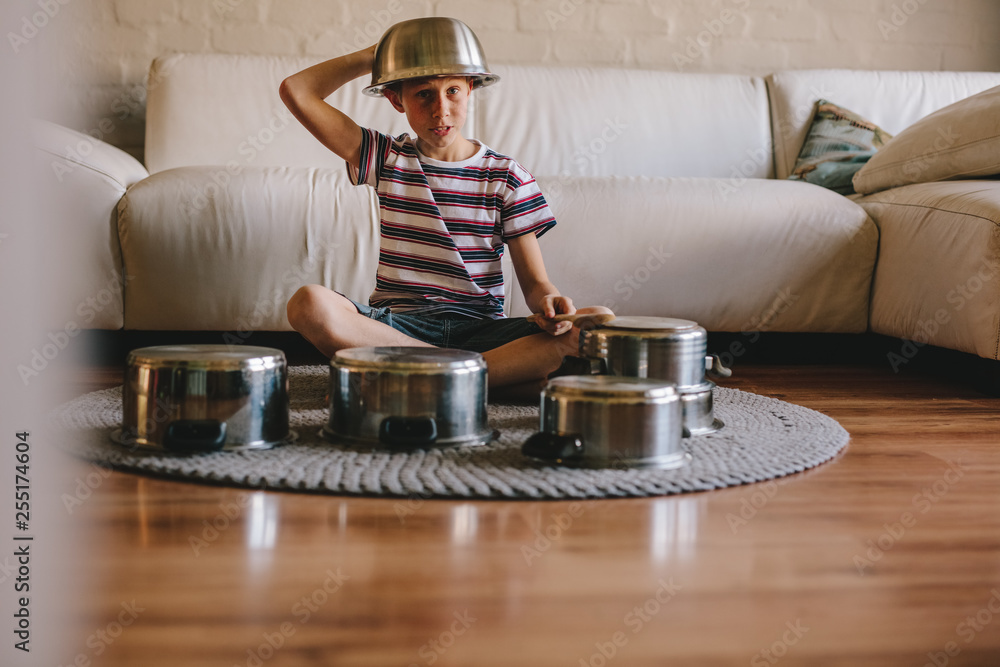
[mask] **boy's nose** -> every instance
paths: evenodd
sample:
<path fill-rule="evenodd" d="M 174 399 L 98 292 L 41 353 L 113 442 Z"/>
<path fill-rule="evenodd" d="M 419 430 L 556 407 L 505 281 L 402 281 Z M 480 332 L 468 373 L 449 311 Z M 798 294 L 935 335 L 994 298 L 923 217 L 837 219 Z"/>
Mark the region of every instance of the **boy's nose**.
<path fill-rule="evenodd" d="M 432 103 L 432 114 L 436 117 L 440 117 L 446 115 L 447 105 L 446 100 L 441 96 L 436 97 Z"/>

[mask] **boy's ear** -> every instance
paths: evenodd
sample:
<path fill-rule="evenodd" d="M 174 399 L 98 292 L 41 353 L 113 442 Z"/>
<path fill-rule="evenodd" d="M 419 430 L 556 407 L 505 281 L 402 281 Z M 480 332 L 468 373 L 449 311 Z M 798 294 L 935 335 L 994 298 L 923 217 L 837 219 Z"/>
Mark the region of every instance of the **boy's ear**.
<path fill-rule="evenodd" d="M 392 105 L 398 112 L 403 113 L 405 112 L 400 100 L 398 93 L 394 90 L 388 87 L 383 89 L 383 95 Z"/>

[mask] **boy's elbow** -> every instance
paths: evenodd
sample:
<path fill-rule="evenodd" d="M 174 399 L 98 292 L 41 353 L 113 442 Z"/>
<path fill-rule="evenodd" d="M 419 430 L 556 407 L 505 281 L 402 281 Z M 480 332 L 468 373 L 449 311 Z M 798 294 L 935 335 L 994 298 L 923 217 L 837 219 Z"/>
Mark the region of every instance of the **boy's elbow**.
<path fill-rule="evenodd" d="M 283 103 L 290 109 L 295 108 L 295 88 L 294 83 L 289 76 L 281 82 L 278 89 L 279 96 Z"/>

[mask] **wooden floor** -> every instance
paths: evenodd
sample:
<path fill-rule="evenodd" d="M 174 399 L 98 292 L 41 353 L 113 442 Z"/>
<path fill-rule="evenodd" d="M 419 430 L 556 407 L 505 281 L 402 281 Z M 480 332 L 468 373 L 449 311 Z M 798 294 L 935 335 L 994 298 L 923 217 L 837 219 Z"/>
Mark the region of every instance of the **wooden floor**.
<path fill-rule="evenodd" d="M 111 472 L 73 512 L 76 548 L 71 569 L 80 589 L 66 600 L 63 664 L 158 666 L 439 665 L 694 666 L 737 665 L 887 666 L 1000 665 L 1000 399 L 986 397 L 963 383 L 880 366 L 740 366 L 724 384 L 813 408 L 836 418 L 852 435 L 847 451 L 827 465 L 775 482 L 673 497 L 578 502 L 484 502 L 348 498 L 204 486 Z M 119 370 L 91 369 L 75 378 L 80 392 L 118 383 Z M 97 469 L 79 465 L 66 475 L 78 480 Z"/>

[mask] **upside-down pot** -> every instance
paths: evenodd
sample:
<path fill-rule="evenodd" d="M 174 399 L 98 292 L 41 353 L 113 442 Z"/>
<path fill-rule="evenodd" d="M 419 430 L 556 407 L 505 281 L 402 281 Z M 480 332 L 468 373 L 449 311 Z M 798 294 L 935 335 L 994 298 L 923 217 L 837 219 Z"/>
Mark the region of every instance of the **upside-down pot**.
<path fill-rule="evenodd" d="M 680 396 L 671 383 L 647 379 L 616 377 L 604 375 L 559 376 L 550 380 L 542 391 L 540 411 L 540 430 L 525 441 L 521 449 L 524 455 L 547 462 L 576 467 L 609 468 L 653 467 L 667 469 L 683 466 L 689 458 L 682 446 L 682 413 Z"/>
<path fill-rule="evenodd" d="M 613 376 L 647 378 L 673 383 L 681 396 L 686 435 L 699 434 L 717 430 L 724 425 L 713 416 L 712 391 L 714 384 L 706 379 L 706 370 L 711 369 L 716 375 L 727 376 L 732 372 L 723 366 L 717 356 L 707 354 L 707 331 L 692 320 L 627 315 L 581 332 L 579 348 L 581 357 L 601 362 L 604 371 Z"/>
<path fill-rule="evenodd" d="M 332 442 L 373 449 L 396 450 L 486 444 L 494 435 L 487 423 L 487 371 L 484 359 L 478 353 L 451 349 L 416 347 L 369 347 L 339 350 L 330 361 L 330 408 L 328 421 L 323 430 L 324 436 Z"/>
<path fill-rule="evenodd" d="M 139 348 L 128 354 L 123 394 L 123 412 L 122 427 L 111 435 L 116 442 L 133 448 L 184 453 L 271 448 L 295 435 L 289 428 L 289 406 L 286 359 L 283 352 L 272 348 L 249 346 L 208 345 L 174 345 Z"/>

